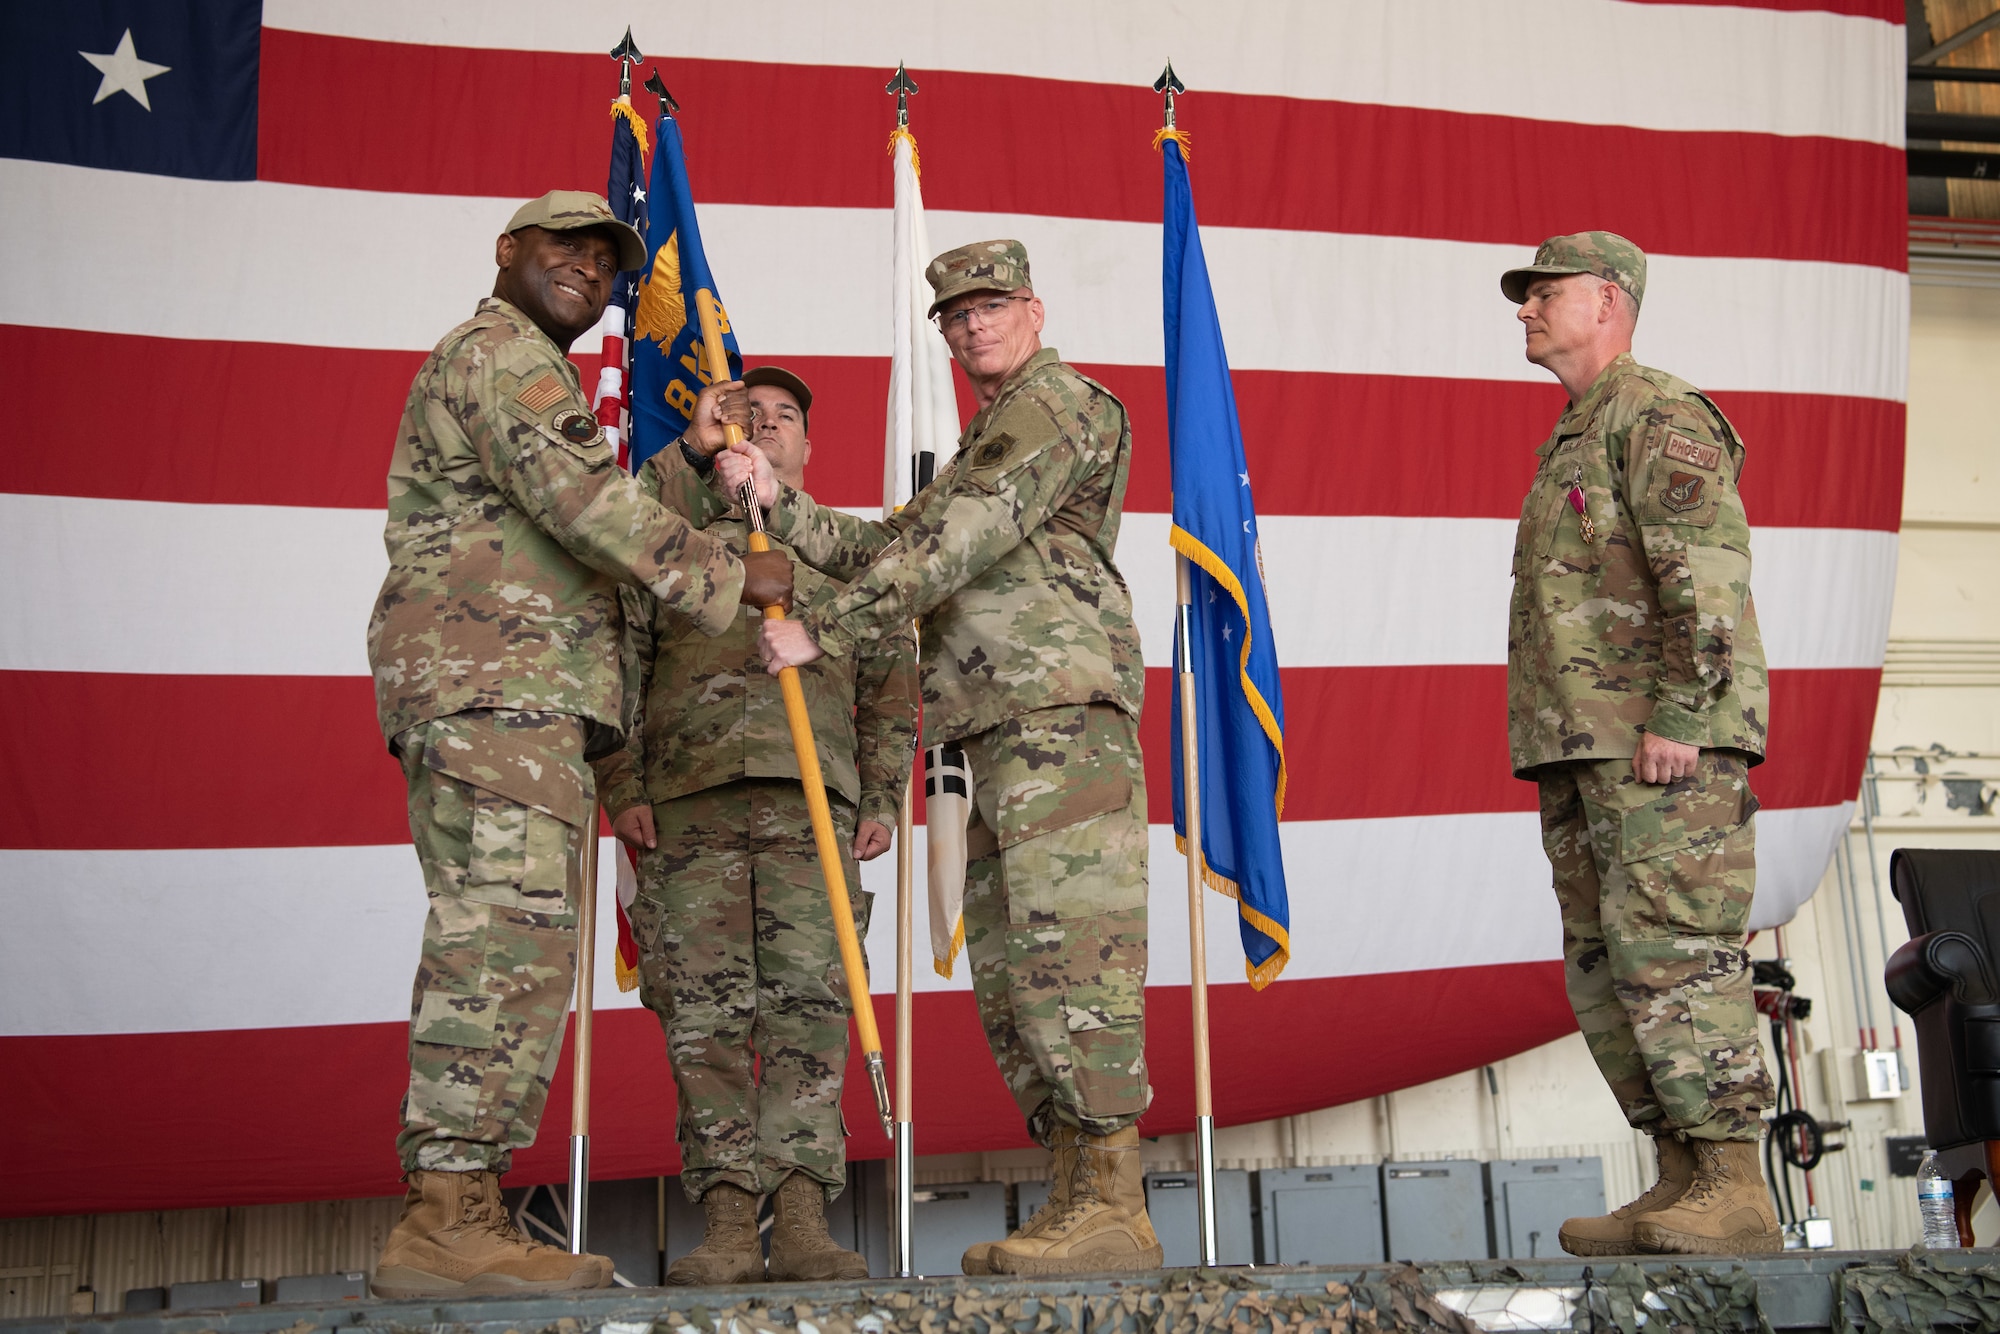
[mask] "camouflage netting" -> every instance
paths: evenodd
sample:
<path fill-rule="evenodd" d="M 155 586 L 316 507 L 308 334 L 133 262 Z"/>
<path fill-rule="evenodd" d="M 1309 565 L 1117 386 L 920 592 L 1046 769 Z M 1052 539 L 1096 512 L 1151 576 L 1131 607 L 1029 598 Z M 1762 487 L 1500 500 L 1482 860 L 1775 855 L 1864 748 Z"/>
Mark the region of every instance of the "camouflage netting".
<path fill-rule="evenodd" d="M 1899 1257 L 1893 1267 L 1885 1265 L 1858 1266 L 1834 1275 L 1836 1334 L 1929 1334 L 1933 1330 L 1954 1325 L 1981 1331 L 2000 1330 L 2000 1267 L 1942 1269 L 1920 1247 Z"/>
<path fill-rule="evenodd" d="M 861 1294 L 848 1301 L 675 1307 L 656 1319 L 649 1334 L 889 1334 L 1048 1334 L 1087 1330 L 1095 1334 L 1194 1334 L 1283 1334 L 1287 1331 L 1327 1331 L 1331 1334 L 1387 1334 L 1391 1331 L 1446 1331 L 1450 1334 L 1478 1334 L 1478 1326 L 1444 1306 L 1423 1285 L 1415 1267 L 1405 1267 L 1382 1280 L 1351 1285 L 1330 1283 L 1311 1291 L 1281 1292 L 1240 1274 L 1204 1278 L 1197 1270 L 1173 1271 L 1152 1282 L 1122 1286 L 1113 1291 L 1035 1297 L 968 1286 L 955 1292 Z M 584 1330 L 557 1330 L 551 1334 L 584 1334 Z M 610 1334 L 642 1334 L 621 1327 Z"/>

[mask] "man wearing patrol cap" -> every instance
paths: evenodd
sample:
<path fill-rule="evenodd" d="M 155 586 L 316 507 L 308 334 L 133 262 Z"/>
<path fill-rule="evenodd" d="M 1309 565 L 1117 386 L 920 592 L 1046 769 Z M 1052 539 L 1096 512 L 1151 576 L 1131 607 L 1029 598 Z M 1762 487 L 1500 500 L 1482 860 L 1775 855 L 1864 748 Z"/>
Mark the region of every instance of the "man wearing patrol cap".
<path fill-rule="evenodd" d="M 1162 1252 L 1145 1210 L 1136 1122 L 1151 1097 L 1143 1058 L 1147 821 L 1138 733 L 1143 670 L 1128 590 L 1113 561 L 1131 455 L 1129 422 L 1119 400 L 1040 345 L 1043 313 L 1020 242 L 1000 239 L 951 250 L 931 261 L 932 311 L 980 406 L 951 464 L 900 512 L 873 524 L 844 515 L 781 483 L 753 449 L 722 457 L 725 482 L 754 478 L 774 531 L 806 561 L 852 583 L 839 598 L 794 620 L 763 623 L 762 654 L 769 670 L 851 655 L 923 616 L 924 746 L 962 743 L 974 781 L 963 920 L 976 997 L 990 1046 L 1034 1138 L 1057 1155 L 1050 1203 L 1006 1239 L 970 1248 L 965 1270 L 1041 1274 L 1158 1267 Z"/>
<path fill-rule="evenodd" d="M 759 1196 L 774 1198 L 768 1276 L 781 1281 L 867 1277 L 867 1261 L 830 1238 L 823 1206 L 846 1182 L 840 1102 L 848 1049 L 849 1004 L 826 888 L 778 681 L 762 671 L 756 650 L 759 613 L 745 607 L 721 636 L 706 637 L 680 611 L 627 593 L 627 680 L 637 676 L 643 718 L 596 771 L 616 832 L 637 853 L 639 887 L 630 913 L 639 949 L 640 998 L 661 1020 L 678 1095 L 682 1186 L 705 1213 L 704 1241 L 668 1269 L 668 1284 L 737 1284 L 768 1277 L 756 1218 Z M 914 643 L 907 627 L 848 656 L 821 659 L 800 673 L 817 744 L 857 928 L 865 934 L 870 911 L 855 865 L 888 849 L 914 752 L 917 706 Z M 782 366 L 746 371 L 754 441 L 787 485 L 800 488 L 810 454 L 808 385 Z M 795 610 L 801 615 L 834 602 L 846 586 L 801 564 L 795 571 Z M 703 531 L 735 551 L 748 550 L 747 517 L 718 507 Z M 662 474 L 649 464 L 641 485 L 656 486 Z"/>
<path fill-rule="evenodd" d="M 652 497 L 618 467 L 565 354 L 572 341 L 597 323 L 617 272 L 644 265 L 642 241 L 596 195 L 558 190 L 521 207 L 497 242 L 494 294 L 436 346 L 413 381 L 388 474 L 387 573 L 370 623 L 368 642 L 381 728 L 407 779 L 410 823 L 430 902 L 413 996 L 408 1087 L 398 1148 L 408 1185 L 403 1215 L 390 1235 L 371 1284 L 380 1297 L 592 1288 L 611 1281 L 611 1261 L 531 1243 L 512 1227 L 498 1187 L 513 1150 L 532 1144 L 554 1066 L 575 964 L 574 934 L 584 840 L 595 835 L 596 796 L 589 761 L 622 741 L 619 586 L 639 587 L 709 635 L 735 625 L 738 606 L 789 600 L 791 564 L 780 554 L 739 557 Z M 726 420 L 746 420 L 740 385 L 714 388 L 697 405 L 695 433 L 720 448 Z M 683 461 L 669 485 L 681 506 L 703 486 Z"/>
<path fill-rule="evenodd" d="M 1566 989 L 1593 1057 L 1631 1125 L 1655 1137 L 1660 1179 L 1639 1199 L 1602 1217 L 1568 1219 L 1558 1235 L 1565 1250 L 1581 1255 L 1776 1252 L 1783 1243 L 1757 1158 L 1762 1113 L 1773 1100 L 1758 1041 L 1745 932 L 1754 886 L 1754 810 L 1747 770 L 1762 759 L 1768 715 L 1768 679 L 1750 591 L 1749 529 L 1736 488 L 1745 449 L 1720 409 L 1690 384 L 1634 361 L 1630 347 L 1645 288 L 1646 258 L 1629 240 L 1603 231 L 1545 240 L 1532 262 L 1500 278 L 1525 330 L 1527 359 L 1555 373 L 1571 400 L 1547 441 L 1518 526 L 1509 637 L 1509 737 L 1515 775 L 1538 782 L 1543 836 L 1564 921 Z"/>

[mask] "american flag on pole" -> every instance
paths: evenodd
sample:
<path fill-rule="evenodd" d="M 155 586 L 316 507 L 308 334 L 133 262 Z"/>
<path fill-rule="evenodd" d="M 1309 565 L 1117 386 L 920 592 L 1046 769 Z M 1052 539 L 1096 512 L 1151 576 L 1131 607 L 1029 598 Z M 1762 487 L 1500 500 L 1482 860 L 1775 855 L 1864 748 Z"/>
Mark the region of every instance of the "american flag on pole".
<path fill-rule="evenodd" d="M 1119 558 L 1144 636 L 1155 883 L 1148 1135 L 1192 1125 L 1181 878 L 1168 823 L 1169 524 L 1154 73 L 1171 54 L 1218 152 L 1201 163 L 1202 232 L 1284 635 L 1291 964 L 1254 1002 L 1247 982 L 1213 986 L 1217 1121 L 1227 1125 L 1331 1106 L 1473 1068 L 1572 1031 L 1532 787 L 1509 776 L 1503 714 L 1507 566 L 1516 514 L 1562 390 L 1527 362 L 1496 276 L 1547 236 L 1597 226 L 1634 238 L 1652 260 L 1638 356 L 1703 386 L 1742 430 L 1773 700 L 1770 761 L 1759 768 L 1759 924 L 1783 920 L 1816 883 L 1847 817 L 1877 698 L 1899 526 L 1907 332 L 1902 4 L 1881 0 L 1658 4 L 1623 0 L 1258 0 L 1166 12 L 1141 0 L 1011 5 L 1007 22 L 1034 40 L 994 47 L 979 9 L 750 1 L 636 35 L 679 97 L 706 244 L 750 353 L 789 365 L 815 386 L 813 483 L 823 501 L 879 511 L 889 382 L 893 163 L 883 155 L 883 80 L 900 58 L 918 71 L 931 244 L 1021 237 L 1050 315 L 1046 340 L 1129 405 L 1136 443 Z M 397 774 L 376 733 L 362 634 L 382 570 L 383 481 L 399 411 L 424 353 L 493 286 L 492 240 L 522 199 L 605 182 L 605 122 L 626 6 L 364 0 L 79 0 L 0 13 L 0 231 L 38 249 L 0 279 L 0 349 L 15 381 L 88 412 L 18 411 L 0 462 L 0 659 L 0 1069 L 0 1213 L 31 1214 L 388 1194 L 424 895 Z M 962 977 L 921 979 L 918 1030 L 942 1038 L 915 1072 L 928 1152 L 1024 1144 Z M 592 1164 L 606 1178 L 674 1171 L 672 1088 L 653 1019 L 614 991 L 605 951 L 597 1043 L 622 1078 L 596 1099 Z M 562 1179 L 566 1073 L 515 1180 Z M 855 1156 L 887 1153 L 857 1085 Z M 892 932 L 869 941 L 880 986 L 894 977 Z M 1213 895 L 1210 937 L 1233 935 L 1233 903 Z M 1566 43 L 1563 78 L 1543 78 L 1552 33 Z M 576 358 L 594 385 L 601 350 L 586 338 Z"/>

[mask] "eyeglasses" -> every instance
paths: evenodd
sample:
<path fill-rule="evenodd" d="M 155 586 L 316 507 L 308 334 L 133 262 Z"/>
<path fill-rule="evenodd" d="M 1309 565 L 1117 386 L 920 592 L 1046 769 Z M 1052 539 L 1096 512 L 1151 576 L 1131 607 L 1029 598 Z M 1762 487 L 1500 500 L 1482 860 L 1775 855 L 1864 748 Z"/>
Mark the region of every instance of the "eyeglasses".
<path fill-rule="evenodd" d="M 932 317 L 940 328 L 949 333 L 965 330 L 974 314 L 978 316 L 983 324 L 997 319 L 1011 302 L 1032 300 L 1032 297 L 1008 296 L 974 304 L 946 314 Z"/>

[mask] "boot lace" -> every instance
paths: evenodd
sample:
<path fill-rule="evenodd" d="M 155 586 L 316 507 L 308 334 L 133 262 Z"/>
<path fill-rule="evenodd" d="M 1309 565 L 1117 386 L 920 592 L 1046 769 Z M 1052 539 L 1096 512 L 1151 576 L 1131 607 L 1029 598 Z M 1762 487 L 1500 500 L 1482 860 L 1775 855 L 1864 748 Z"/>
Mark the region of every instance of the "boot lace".
<path fill-rule="evenodd" d="M 1679 1203 L 1690 1205 L 1704 1204 L 1722 1192 L 1725 1174 L 1722 1161 L 1724 1151 L 1721 1144 L 1711 1141 L 1695 1141 L 1694 1146 L 1697 1162 L 1693 1182 Z"/>

